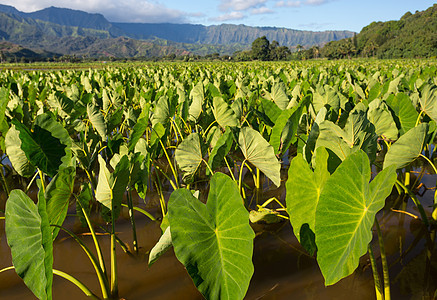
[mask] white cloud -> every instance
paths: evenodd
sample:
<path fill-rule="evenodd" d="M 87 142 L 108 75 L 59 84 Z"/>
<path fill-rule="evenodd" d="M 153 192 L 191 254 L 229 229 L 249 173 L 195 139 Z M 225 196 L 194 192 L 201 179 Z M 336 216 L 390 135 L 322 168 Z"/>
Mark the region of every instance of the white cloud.
<path fill-rule="evenodd" d="M 305 4 L 310 5 L 320 5 L 324 4 L 328 2 L 328 0 L 306 0 L 305 3 Z"/>
<path fill-rule="evenodd" d="M 242 12 L 232 11 L 234 12 L 226 13 L 228 14 L 223 14 L 215 18 L 212 18 L 209 20 L 214 21 L 221 22 L 233 20 L 240 20 L 246 17 L 245 16 Z"/>
<path fill-rule="evenodd" d="M 308 28 L 312 30 L 318 30 L 329 27 L 330 26 L 335 25 L 332 23 L 320 23 L 312 22 L 314 23 L 300 24 L 297 26 L 304 28 Z"/>
<path fill-rule="evenodd" d="M 280 1 L 275 4 L 276 7 L 300 7 L 302 3 L 301 1 Z"/>
<path fill-rule="evenodd" d="M 329 2 L 331 0 L 306 0 L 302 1 L 296 0 L 288 0 L 286 1 L 282 0 L 277 2 L 276 2 L 275 6 L 278 7 L 300 7 L 306 5 L 316 6 L 325 4 Z"/>
<path fill-rule="evenodd" d="M 267 2 L 267 0 L 221 0 L 221 4 L 219 5 L 219 9 L 222 11 L 230 11 L 228 10 L 237 11 L 242 11 L 247 10 L 252 8 L 256 8 L 261 6 Z"/>
<path fill-rule="evenodd" d="M 266 7 L 258 7 L 260 8 L 255 8 L 251 10 L 251 14 L 255 15 L 264 14 L 269 14 L 274 13 L 274 11 Z"/>
<path fill-rule="evenodd" d="M 41 0 L 37 1 L 31 0 L 3 0 L 1 4 L 11 5 L 22 11 L 30 12 L 42 9 L 51 6 L 61 7 L 75 9 L 93 13 L 102 13 L 109 21 L 120 22 L 140 22 L 149 23 L 164 22 L 179 23 L 188 22 L 187 17 L 196 16 L 179 10 L 169 8 L 158 2 L 147 0 L 86 0 L 60 0 L 56 1 L 50 0 Z"/>

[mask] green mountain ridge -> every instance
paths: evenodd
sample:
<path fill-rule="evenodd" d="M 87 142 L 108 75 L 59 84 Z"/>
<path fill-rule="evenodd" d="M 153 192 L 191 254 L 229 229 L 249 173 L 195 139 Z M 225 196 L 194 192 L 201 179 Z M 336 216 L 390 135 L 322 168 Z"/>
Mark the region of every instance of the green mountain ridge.
<path fill-rule="evenodd" d="M 214 53 L 229 55 L 236 51 L 248 49 L 253 41 L 260 36 L 265 35 L 272 40 L 276 40 L 283 45 L 289 46 L 304 45 L 321 45 L 330 41 L 352 36 L 353 32 L 345 31 L 335 31 L 317 32 L 293 30 L 285 28 L 265 27 L 253 27 L 242 25 L 230 25 L 226 24 L 211 26 L 184 24 L 110 23 L 102 14 L 91 14 L 78 10 L 50 7 L 36 12 L 26 13 L 20 11 L 11 6 L 0 5 L 0 39 L 12 42 L 36 50 L 45 50 L 62 54 L 95 55 L 97 46 L 110 45 L 113 50 L 108 56 L 132 57 L 141 56 L 150 56 L 152 52 L 158 56 L 166 55 L 170 50 L 178 53 L 189 52 L 195 54 L 204 55 Z M 151 43 L 156 46 L 150 47 Z M 88 52 L 87 47 L 91 47 Z"/>

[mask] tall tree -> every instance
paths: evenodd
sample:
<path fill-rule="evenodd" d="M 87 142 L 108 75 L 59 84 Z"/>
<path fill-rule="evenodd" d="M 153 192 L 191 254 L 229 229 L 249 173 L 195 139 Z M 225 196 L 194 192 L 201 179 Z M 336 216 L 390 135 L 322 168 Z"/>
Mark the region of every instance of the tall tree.
<path fill-rule="evenodd" d="M 265 35 L 254 40 L 252 44 L 252 55 L 253 59 L 261 60 L 264 61 L 269 59 L 270 54 L 270 50 L 269 46 L 270 44 Z"/>

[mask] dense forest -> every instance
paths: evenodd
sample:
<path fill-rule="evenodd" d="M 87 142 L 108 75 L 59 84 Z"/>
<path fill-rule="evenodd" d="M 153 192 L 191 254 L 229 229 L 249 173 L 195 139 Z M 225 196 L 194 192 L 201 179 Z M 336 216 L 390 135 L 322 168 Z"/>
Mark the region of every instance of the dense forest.
<path fill-rule="evenodd" d="M 431 57 L 437 56 L 437 3 L 424 11 L 417 11 L 413 14 L 408 11 L 399 21 L 378 22 L 374 22 L 364 28 L 355 37 L 329 42 L 321 49 L 321 55 L 325 57 L 333 59 L 337 58 L 364 57 L 393 58 L 408 58 Z"/>

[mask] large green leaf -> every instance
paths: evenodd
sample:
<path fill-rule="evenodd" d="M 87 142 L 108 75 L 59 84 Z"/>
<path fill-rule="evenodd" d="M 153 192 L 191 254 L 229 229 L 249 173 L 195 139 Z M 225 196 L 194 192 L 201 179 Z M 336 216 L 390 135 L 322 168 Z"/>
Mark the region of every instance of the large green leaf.
<path fill-rule="evenodd" d="M 326 181 L 330 175 L 327 168 L 329 154 L 324 147 L 318 147 L 316 157 L 316 167 L 313 172 L 306 161 L 300 153 L 291 161 L 288 173 L 288 179 L 286 183 L 286 205 L 292 227 L 295 235 L 304 246 L 306 241 L 302 241 L 301 232 L 304 224 L 307 224 L 309 229 L 313 232 L 315 231 L 315 218 L 316 210 L 320 195 Z"/>
<path fill-rule="evenodd" d="M 76 174 L 76 166 L 71 167 L 65 168 L 59 171 L 49 184 L 46 189 L 44 197 L 45 197 L 47 204 L 47 210 L 48 218 L 50 225 L 62 225 L 64 221 L 67 214 L 69 203 L 70 197 L 73 195 L 74 181 Z M 59 231 L 59 227 L 51 227 L 53 234 L 53 239 L 54 241 Z"/>
<path fill-rule="evenodd" d="M 177 163 L 179 167 L 184 173 L 184 178 L 191 178 L 196 172 L 199 168 L 203 160 L 203 153 L 199 135 L 198 133 L 192 133 L 180 143 L 175 151 L 175 158 Z"/>
<path fill-rule="evenodd" d="M 200 80 L 193 88 L 190 93 L 191 105 L 190 103 L 188 114 L 189 112 L 189 120 L 193 121 L 197 121 L 202 111 L 202 108 L 204 100 L 204 88 L 203 84 Z"/>
<path fill-rule="evenodd" d="M 375 126 L 375 131 L 378 136 L 382 136 L 388 139 L 392 140 L 396 140 L 398 136 L 398 130 L 391 114 L 389 110 L 387 105 L 381 99 L 376 99 L 369 104 L 368 117 L 369 121 Z"/>
<path fill-rule="evenodd" d="M 7 105 L 9 101 L 9 89 L 5 88 L 6 87 L 1 87 L 0 90 L 0 124 L 2 123 L 5 117 L 5 112 Z"/>
<path fill-rule="evenodd" d="M 316 211 L 315 227 L 316 243 L 318 249 L 317 260 L 325 280 L 325 285 L 332 285 L 353 272 L 358 265 L 359 258 L 366 253 L 368 245 L 372 238 L 372 228 L 376 213 L 383 208 L 386 199 L 390 194 L 396 179 L 395 167 L 390 167 L 380 172 L 370 184 L 371 172 L 369 160 L 366 154 L 360 150 L 347 157 L 327 181 L 321 193 Z"/>
<path fill-rule="evenodd" d="M 327 85 L 323 86 L 325 87 L 320 87 L 314 92 L 313 97 L 313 105 L 316 113 L 318 113 L 323 107 L 328 106 L 333 109 L 333 110 L 338 116 L 338 112 L 340 108 L 340 99 L 336 91 L 331 86 Z"/>
<path fill-rule="evenodd" d="M 213 113 L 217 122 L 222 128 L 226 128 L 227 126 L 232 127 L 238 126 L 238 121 L 233 110 L 230 108 L 228 104 L 224 101 L 222 97 L 214 97 L 213 100 Z"/>
<path fill-rule="evenodd" d="M 35 295 L 38 299 L 51 299 L 52 280 L 53 274 L 52 268 L 53 260 L 51 230 L 49 227 L 48 218 L 45 209 L 45 204 L 44 197 L 39 197 L 40 201 L 37 207 L 34 203 L 25 193 L 20 190 L 13 190 L 10 195 L 6 203 L 5 220 L 5 228 L 8 244 L 11 250 L 13 264 L 17 273 L 24 281 L 27 286 Z"/>
<path fill-rule="evenodd" d="M 286 93 L 285 92 L 285 86 L 283 83 L 279 82 L 274 82 L 271 89 L 270 98 L 275 102 L 278 107 L 282 110 L 286 109 L 289 103 L 289 99 Z"/>
<path fill-rule="evenodd" d="M 259 132 L 249 127 L 244 127 L 240 129 L 239 140 L 239 146 L 246 160 L 250 162 L 262 172 L 279 188 L 281 182 L 280 173 L 281 166 L 278 160 L 275 155 L 273 147 L 265 140 Z"/>
<path fill-rule="evenodd" d="M 422 150 L 428 130 L 428 123 L 423 123 L 411 129 L 403 135 L 393 144 L 392 144 L 385 157 L 384 164 L 384 168 L 385 168 L 391 165 L 395 165 L 397 169 L 404 168 L 417 158 L 421 154 Z"/>
<path fill-rule="evenodd" d="M 148 102 L 143 109 L 141 115 L 137 120 L 137 121 L 132 130 L 131 133 L 130 139 L 128 145 L 129 151 L 133 151 L 135 148 L 136 144 L 143 135 L 148 127 L 149 123 L 149 113 L 150 105 Z"/>
<path fill-rule="evenodd" d="M 152 128 L 156 123 L 158 123 L 165 124 L 169 122 L 171 117 L 174 115 L 175 109 L 167 96 L 164 96 L 160 97 L 156 104 L 153 115 L 151 119 Z"/>
<path fill-rule="evenodd" d="M 415 126 L 418 116 L 418 114 L 415 107 L 410 99 L 405 93 L 399 93 L 395 96 L 388 97 L 386 101 L 391 110 L 394 112 L 395 117 L 395 121 L 399 121 L 399 130 L 401 135 L 408 131 Z"/>
<path fill-rule="evenodd" d="M 17 130 L 14 124 L 12 124 L 6 135 L 5 139 L 5 143 L 6 153 L 12 165 L 15 170 L 20 176 L 27 177 L 32 176 L 35 172 L 35 168 L 29 160 L 24 152 L 21 147 L 22 141 L 20 138 L 20 131 Z"/>
<path fill-rule="evenodd" d="M 296 133 L 298 129 L 300 117 L 302 116 L 302 107 L 307 103 L 303 100 L 299 105 L 287 110 L 283 110 L 280 116 L 278 117 L 272 130 L 272 133 L 269 142 L 273 147 L 275 151 L 275 154 L 284 153 L 289 147 L 293 143 L 297 140 Z"/>
<path fill-rule="evenodd" d="M 267 118 L 268 125 L 274 126 L 275 122 L 282 112 L 282 110 L 273 102 L 269 100 L 265 99 L 261 99 L 261 105 L 260 107 Z"/>
<path fill-rule="evenodd" d="M 179 189 L 173 192 L 170 198 L 168 206 L 171 235 L 176 257 L 183 263 L 199 291 L 208 299 L 241 299 L 245 296 L 253 271 L 252 257 L 254 233 L 250 227 L 248 213 L 244 206 L 236 184 L 227 176 L 221 173 L 215 173 L 211 180 L 207 204 L 205 205 L 193 196 L 188 189 Z"/>
<path fill-rule="evenodd" d="M 370 123 L 366 116 L 365 111 L 357 108 L 351 112 L 347 120 L 344 130 L 337 125 L 329 121 L 325 120 L 319 124 L 319 135 L 316 144 L 316 149 L 321 146 L 323 146 L 333 151 L 342 161 L 350 154 L 362 149 L 368 154 L 370 160 L 372 161 L 376 158 L 377 142 L 377 137 L 374 125 Z"/>
<path fill-rule="evenodd" d="M 209 157 L 208 164 L 211 168 L 213 171 L 217 168 L 223 164 L 225 157 L 229 152 L 232 146 L 233 142 L 233 137 L 232 132 L 230 128 L 227 128 L 226 130 L 220 137 L 217 141 Z"/>
<path fill-rule="evenodd" d="M 30 162 L 47 174 L 52 177 L 57 173 L 61 166 L 68 167 L 71 163 L 71 149 L 72 143 L 68 133 L 61 124 L 58 123 L 47 114 L 41 114 L 36 117 L 32 132 L 26 127 L 15 119 L 11 121 L 15 127 L 19 132 L 19 137 L 21 141 L 21 148 Z"/>
<path fill-rule="evenodd" d="M 171 235 L 170 226 L 168 226 L 161 237 L 160 238 L 156 245 L 150 250 L 149 259 L 148 263 L 149 267 L 161 256 L 169 249 L 172 247 L 172 239 Z"/>
<path fill-rule="evenodd" d="M 99 155 L 98 159 L 100 167 L 97 187 L 95 197 L 96 195 L 96 200 L 100 202 L 103 206 L 112 211 L 112 216 L 113 220 L 117 219 L 119 215 L 122 201 L 124 193 L 129 180 L 129 160 L 126 155 L 121 158 L 112 174 L 108 169 L 105 160 Z"/>
<path fill-rule="evenodd" d="M 423 89 L 421 95 L 419 99 L 420 105 L 423 111 L 432 119 L 437 122 L 437 86 L 427 84 Z"/>
<path fill-rule="evenodd" d="M 100 111 L 98 106 L 91 103 L 87 105 L 87 114 L 90 121 L 92 125 L 100 136 L 104 142 L 107 140 L 107 126 L 105 122 L 103 115 Z"/>

